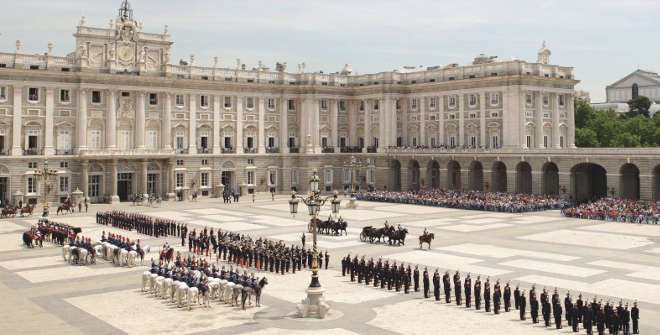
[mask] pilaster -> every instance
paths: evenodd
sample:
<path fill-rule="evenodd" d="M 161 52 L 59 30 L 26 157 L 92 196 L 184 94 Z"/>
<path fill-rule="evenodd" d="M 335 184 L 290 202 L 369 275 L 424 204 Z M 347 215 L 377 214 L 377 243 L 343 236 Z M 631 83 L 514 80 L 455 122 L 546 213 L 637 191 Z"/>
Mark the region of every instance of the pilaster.
<path fill-rule="evenodd" d="M 258 116 L 257 139 L 257 149 L 259 154 L 265 154 L 265 113 L 265 97 L 257 97 L 258 101 L 257 105 L 258 111 Z"/>
<path fill-rule="evenodd" d="M 79 153 L 87 149 L 87 128 L 88 124 L 87 119 L 88 114 L 87 107 L 88 92 L 86 89 L 82 89 L 79 93 L 79 105 L 77 119 L 77 131 L 78 135 L 77 144 L 77 152 Z M 135 133 L 138 133 L 137 128 Z"/>
<path fill-rule="evenodd" d="M 161 129 L 162 141 L 162 148 L 165 150 L 172 150 L 171 126 L 172 109 L 172 98 L 171 93 L 167 92 L 163 92 L 164 100 L 164 108 Z"/>
<path fill-rule="evenodd" d="M 145 107 L 146 93 L 141 91 L 137 93 L 136 113 L 135 124 L 136 124 L 135 131 L 135 145 L 136 149 L 140 150 L 145 148 L 145 136 L 146 114 Z"/>
<path fill-rule="evenodd" d="M 54 142 L 54 133 L 53 135 L 54 127 L 54 92 L 53 88 L 48 87 L 50 88 L 46 88 L 46 102 L 45 125 L 45 136 L 44 155 L 49 156 L 55 153 L 53 142 Z"/>
<path fill-rule="evenodd" d="M 485 92 L 481 92 L 479 95 L 480 115 L 479 113 L 480 119 L 480 129 L 479 144 L 482 148 L 486 146 L 486 108 L 487 100 L 486 102 Z"/>
<path fill-rule="evenodd" d="M 13 86 L 13 111 L 12 134 L 12 156 L 22 156 L 22 99 L 23 86 Z"/>
<path fill-rule="evenodd" d="M 117 110 L 116 106 L 117 94 L 115 90 L 108 90 L 108 96 L 106 122 L 106 129 L 105 133 L 106 137 L 106 148 L 110 150 L 116 149 L 117 118 Z"/>
<path fill-rule="evenodd" d="M 236 153 L 244 153 L 243 140 L 243 135 L 244 103 L 244 96 L 236 96 L 235 103 L 237 112 L 236 115 Z"/>
<path fill-rule="evenodd" d="M 190 107 L 189 114 L 189 138 L 188 142 L 189 146 L 189 154 L 196 154 L 197 146 L 196 147 L 197 141 L 197 103 L 195 94 L 189 94 L 189 109 Z"/>

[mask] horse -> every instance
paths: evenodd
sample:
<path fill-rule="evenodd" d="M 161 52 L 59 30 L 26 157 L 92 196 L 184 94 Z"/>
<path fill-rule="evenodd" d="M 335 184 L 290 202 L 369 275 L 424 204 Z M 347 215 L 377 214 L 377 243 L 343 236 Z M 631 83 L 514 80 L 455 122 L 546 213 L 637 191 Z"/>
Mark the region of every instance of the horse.
<path fill-rule="evenodd" d="M 10 216 L 15 217 L 19 209 L 17 208 L 19 207 L 14 207 L 10 205 L 5 205 L 7 206 L 3 207 L 1 214 L 2 217 L 8 217 Z"/>
<path fill-rule="evenodd" d="M 167 249 L 163 249 L 160 254 L 160 260 L 163 260 L 167 262 L 171 262 L 173 259 L 173 254 L 174 250 L 173 248 L 169 248 Z"/>
<path fill-rule="evenodd" d="M 152 272 L 148 271 L 144 271 L 142 275 L 142 289 L 141 287 L 142 292 L 144 292 L 148 291 L 150 281 Z"/>
<path fill-rule="evenodd" d="M 34 234 L 29 231 L 25 231 L 22 236 L 24 244 L 29 248 L 33 248 L 34 247 L 33 242 L 35 238 Z"/>
<path fill-rule="evenodd" d="M 260 299 L 263 288 L 268 284 L 268 279 L 267 281 L 266 277 L 263 277 L 258 283 L 254 290 L 255 298 L 255 303 L 256 307 L 260 307 Z"/>
<path fill-rule="evenodd" d="M 408 231 L 406 228 L 401 229 L 394 230 L 393 228 L 387 235 L 388 237 L 388 244 L 391 245 L 405 245 L 405 238 Z"/>
<path fill-rule="evenodd" d="M 34 206 L 32 205 L 27 205 L 27 206 L 20 209 L 20 216 L 23 217 L 25 213 L 26 214 L 29 216 L 31 216 L 33 213 Z"/>
<path fill-rule="evenodd" d="M 241 294 L 243 290 L 243 286 L 239 284 L 235 284 L 233 287 L 233 289 L 231 299 L 232 306 L 238 306 L 238 298 L 239 294 Z"/>
<path fill-rule="evenodd" d="M 74 211 L 74 207 L 69 202 L 65 202 L 58 206 L 56 213 L 58 215 L 62 212 L 63 214 L 68 213 L 73 213 Z"/>
<path fill-rule="evenodd" d="M 424 234 L 419 236 L 419 245 L 421 250 L 423 246 L 423 243 L 427 243 L 428 245 L 428 249 L 432 248 L 431 247 L 431 243 L 434 238 L 434 233 L 426 233 Z"/>

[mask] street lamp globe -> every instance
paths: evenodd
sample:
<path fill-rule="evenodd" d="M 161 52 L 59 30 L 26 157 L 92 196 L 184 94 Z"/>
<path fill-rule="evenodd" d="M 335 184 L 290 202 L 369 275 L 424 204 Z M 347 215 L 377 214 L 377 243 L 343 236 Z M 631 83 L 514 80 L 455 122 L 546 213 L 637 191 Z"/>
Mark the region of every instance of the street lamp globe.
<path fill-rule="evenodd" d="M 309 215 L 312 216 L 312 217 L 317 215 L 319 210 L 319 204 L 313 199 L 309 201 L 307 205 L 308 207 Z"/>
<path fill-rule="evenodd" d="M 295 216 L 295 215 L 297 212 L 299 200 L 296 197 L 296 193 L 292 191 L 292 195 L 290 200 L 289 201 L 289 205 L 290 213 Z"/>
<path fill-rule="evenodd" d="M 316 193 L 320 192 L 319 183 L 320 185 L 320 180 L 319 178 L 316 169 L 315 171 L 314 169 L 313 174 L 310 179 L 310 191 L 314 193 Z"/>

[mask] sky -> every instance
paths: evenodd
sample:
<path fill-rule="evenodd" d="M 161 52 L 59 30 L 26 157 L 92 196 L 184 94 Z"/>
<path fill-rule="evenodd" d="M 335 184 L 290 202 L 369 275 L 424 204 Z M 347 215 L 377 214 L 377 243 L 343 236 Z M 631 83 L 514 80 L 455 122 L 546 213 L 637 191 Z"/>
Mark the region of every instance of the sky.
<path fill-rule="evenodd" d="M 174 42 L 172 60 L 187 59 L 194 54 L 198 65 L 211 66 L 216 55 L 222 67 L 234 67 L 237 57 L 250 68 L 260 61 L 273 69 L 276 62 L 287 62 L 289 71 L 295 71 L 297 63 L 306 62 L 308 71 L 336 72 L 347 63 L 357 73 L 370 73 L 390 70 L 408 65 L 419 66 L 447 65 L 451 63 L 468 64 L 480 53 L 505 59 L 516 58 L 536 62 L 536 54 L 543 40 L 552 52 L 551 64 L 575 67 L 575 77 L 582 82 L 576 88 L 588 91 L 593 102 L 605 101 L 605 87 L 637 69 L 660 72 L 660 23 L 660 0 L 543 0 L 456 1 L 436 0 L 379 1 L 365 0 L 304 0 L 250 0 L 232 1 L 210 0 L 131 0 L 135 18 L 143 23 L 145 32 L 159 33 L 167 23 Z M 0 12 L 0 52 L 14 52 L 16 40 L 21 40 L 25 53 L 44 53 L 49 42 L 54 42 L 54 54 L 64 55 L 75 50 L 73 34 L 82 14 L 88 26 L 107 27 L 110 19 L 115 19 L 122 0 L 0 0 L 5 10 Z"/>

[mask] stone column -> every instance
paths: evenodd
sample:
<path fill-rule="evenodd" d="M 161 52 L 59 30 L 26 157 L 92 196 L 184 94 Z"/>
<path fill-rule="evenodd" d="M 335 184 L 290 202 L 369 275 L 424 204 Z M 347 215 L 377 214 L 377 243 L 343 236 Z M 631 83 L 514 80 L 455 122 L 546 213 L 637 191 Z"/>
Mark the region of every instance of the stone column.
<path fill-rule="evenodd" d="M 458 128 L 459 131 L 457 145 L 460 148 L 462 148 L 464 144 L 465 140 L 465 136 L 464 113 L 464 107 L 465 103 L 463 94 L 459 94 L 457 97 L 457 102 L 459 109 L 458 114 L 459 112 L 459 124 Z"/>
<path fill-rule="evenodd" d="M 526 148 L 526 128 L 527 118 L 526 113 L 527 109 L 526 100 L 526 92 L 521 90 L 519 97 L 520 111 L 518 115 L 519 123 L 518 133 L 519 135 L 519 147 Z M 502 130 L 507 131 L 506 128 Z M 513 129 L 509 129 L 510 132 Z"/>
<path fill-rule="evenodd" d="M 560 148 L 560 135 L 561 137 L 560 131 L 559 120 L 560 116 L 559 111 L 559 94 L 553 94 L 553 99 L 551 99 L 552 109 L 552 148 Z"/>
<path fill-rule="evenodd" d="M 140 182 L 141 180 L 140 191 L 141 193 L 147 195 L 148 193 L 148 186 L 147 188 L 148 180 L 148 167 L 149 163 L 147 160 L 143 160 L 145 161 L 142 161 L 142 170 L 141 177 Z"/>
<path fill-rule="evenodd" d="M 398 132 L 398 126 L 396 104 L 396 99 L 390 96 L 386 96 L 386 102 L 385 102 L 388 107 L 387 112 L 388 110 L 388 127 L 387 146 L 395 146 L 397 142 Z"/>
<path fill-rule="evenodd" d="M 387 134 L 388 118 L 388 111 L 383 99 L 376 99 L 378 102 L 379 110 L 378 134 L 379 140 L 378 151 L 381 151 L 382 149 L 387 147 Z"/>
<path fill-rule="evenodd" d="M 347 110 L 348 119 L 349 123 L 348 146 L 355 146 L 358 144 L 357 135 L 357 127 L 358 119 L 357 114 L 356 101 L 351 100 L 347 100 L 346 104 Z"/>
<path fill-rule="evenodd" d="M 88 173 L 89 163 L 88 161 L 82 161 L 81 166 L 81 185 L 80 189 L 83 193 L 84 197 L 86 197 L 90 194 L 88 194 L 89 186 L 88 188 L 89 177 Z"/>
<path fill-rule="evenodd" d="M 438 141 L 438 145 L 443 145 L 446 143 L 445 138 L 445 105 L 444 96 L 439 96 L 438 99 L 438 105 L 439 115 L 438 128 L 439 136 Z"/>
<path fill-rule="evenodd" d="M 243 153 L 244 148 L 243 147 L 243 120 L 244 96 L 236 96 L 236 111 L 237 109 L 236 118 L 236 139 L 235 141 L 236 153 Z"/>
<path fill-rule="evenodd" d="M 418 108 L 420 112 L 419 122 L 420 128 L 419 134 L 420 138 L 418 144 L 423 146 L 427 144 L 426 133 L 426 119 L 427 99 L 424 97 L 420 98 L 419 99 L 418 104 Z"/>
<path fill-rule="evenodd" d="M 87 98 L 88 92 L 86 89 L 82 89 L 79 93 L 79 105 L 77 119 L 77 136 L 78 134 L 77 143 L 77 152 L 79 153 L 87 149 Z"/>
<path fill-rule="evenodd" d="M 409 137 L 408 130 L 408 121 L 409 99 L 405 98 L 400 98 L 401 117 L 402 131 L 402 144 L 403 146 L 407 146 L 409 142 L 408 135 Z"/>
<path fill-rule="evenodd" d="M 288 133 L 287 134 L 288 128 L 288 103 L 286 97 L 282 96 L 280 100 L 279 108 L 280 110 L 280 118 L 279 133 L 280 138 L 279 140 L 280 152 L 284 153 L 287 149 Z"/>
<path fill-rule="evenodd" d="M 544 143 L 543 140 L 544 136 L 543 123 L 544 118 L 543 117 L 543 96 L 544 92 L 540 90 L 537 94 L 537 106 L 535 116 L 535 148 L 543 148 Z"/>
<path fill-rule="evenodd" d="M 263 97 L 258 97 L 258 102 L 257 106 L 258 110 L 258 115 L 257 138 L 257 149 L 259 154 L 264 154 L 265 152 L 265 100 L 267 100 Z"/>
<path fill-rule="evenodd" d="M 213 97 L 214 102 L 213 107 L 213 147 L 212 152 L 217 155 L 221 153 L 221 139 L 220 135 L 221 131 L 220 126 L 220 121 L 222 116 L 221 107 L 221 97 L 217 95 Z"/>
<path fill-rule="evenodd" d="M 13 86 L 13 112 L 12 135 L 12 156 L 22 156 L 22 134 L 22 112 L 23 86 Z"/>
<path fill-rule="evenodd" d="M 197 118 L 197 110 L 196 97 L 194 94 L 190 94 L 189 97 L 189 138 L 188 142 L 189 154 L 196 154 L 196 144 L 197 138 L 196 134 L 197 122 L 196 124 Z"/>
<path fill-rule="evenodd" d="M 479 144 L 482 148 L 486 146 L 486 108 L 487 100 L 486 102 L 485 92 L 481 92 L 479 96 L 480 96 L 480 101 L 479 99 L 480 107 L 480 135 Z"/>
<path fill-rule="evenodd" d="M 339 147 L 338 132 L 338 100 L 336 99 L 329 100 L 330 116 L 330 133 L 329 146 L 334 147 Z"/>
<path fill-rule="evenodd" d="M 568 132 L 566 141 L 568 148 L 576 148 L 575 143 L 575 126 L 574 103 L 574 99 L 571 93 L 570 95 L 565 95 L 565 105 L 567 105 L 568 127 Z"/>
<path fill-rule="evenodd" d="M 53 88 L 46 88 L 46 97 L 45 134 L 45 138 L 44 155 L 53 155 L 55 152 L 53 143 L 54 139 L 54 133 L 53 135 L 54 127 L 54 95 Z"/>
<path fill-rule="evenodd" d="M 366 152 L 368 147 L 370 147 L 372 142 L 371 135 L 371 109 L 370 102 L 369 100 L 365 100 L 364 105 L 364 137 L 365 147 L 362 152 Z"/>
<path fill-rule="evenodd" d="M 136 124 L 135 131 L 135 149 L 145 149 L 145 134 L 146 130 L 145 127 L 146 123 L 145 98 L 146 92 L 137 92 L 136 114 L 135 123 Z"/>
<path fill-rule="evenodd" d="M 320 144 L 320 99 L 314 98 L 311 104 L 313 108 L 312 109 L 313 113 L 310 118 L 311 123 L 310 132 L 312 137 L 313 149 L 313 153 L 321 153 Z"/>
<path fill-rule="evenodd" d="M 117 112 L 116 101 L 117 97 L 116 95 L 116 91 L 112 90 L 108 90 L 108 107 L 106 119 L 106 148 L 110 150 L 115 150 L 116 148 L 117 119 Z"/>
<path fill-rule="evenodd" d="M 169 181 L 168 184 L 167 197 L 166 195 L 167 200 L 172 200 L 176 199 L 176 194 L 175 190 L 176 186 L 175 173 L 175 161 L 173 160 L 169 160 L 168 162 L 167 177 Z"/>
<path fill-rule="evenodd" d="M 117 180 L 118 174 L 118 162 L 116 161 L 112 161 L 111 164 L 111 173 L 110 180 L 111 186 L 110 203 L 113 204 L 119 203 L 118 190 Z"/>
<path fill-rule="evenodd" d="M 164 92 L 164 105 L 163 116 L 161 126 L 161 132 L 162 138 L 161 142 L 163 150 L 172 150 L 171 125 L 171 113 L 172 113 L 171 109 L 172 105 L 171 101 L 172 97 L 170 92 Z"/>

